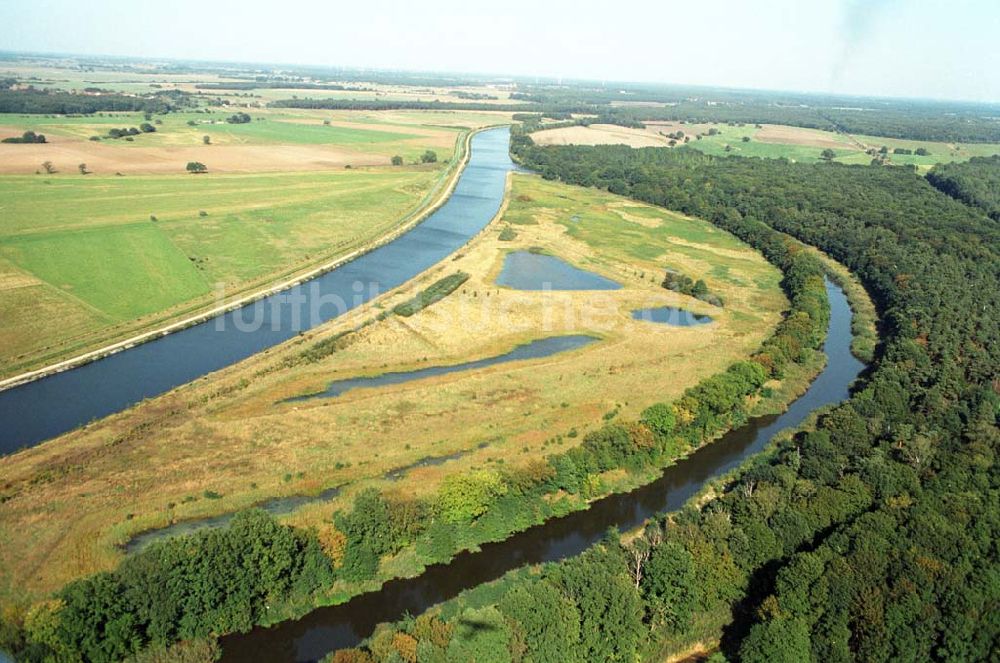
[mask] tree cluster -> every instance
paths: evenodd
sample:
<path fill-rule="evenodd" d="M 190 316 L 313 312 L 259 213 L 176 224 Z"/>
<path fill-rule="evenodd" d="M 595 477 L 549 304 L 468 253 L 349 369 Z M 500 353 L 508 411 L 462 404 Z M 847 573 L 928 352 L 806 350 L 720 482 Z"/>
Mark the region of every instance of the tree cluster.
<path fill-rule="evenodd" d="M 927 180 L 934 186 L 948 195 L 983 212 L 996 221 L 1000 221 L 1000 154 L 989 157 L 975 157 L 966 162 L 958 162 L 937 165 L 927 175 Z"/>
<path fill-rule="evenodd" d="M 325 555 L 315 535 L 279 524 L 263 511 L 253 510 L 238 514 L 227 528 L 206 530 L 192 535 L 153 543 L 146 549 L 125 559 L 115 572 L 103 572 L 67 585 L 50 601 L 36 606 L 26 618 L 18 660 L 33 661 L 52 660 L 121 661 L 150 646 L 205 637 L 215 633 L 246 631 L 266 617 L 272 605 L 303 599 L 332 584 L 333 576 L 330 559 Z"/>
<path fill-rule="evenodd" d="M 45 135 L 41 134 L 37 134 L 33 131 L 28 130 L 24 132 L 20 137 L 10 137 L 2 139 L 1 143 L 26 144 L 43 144 L 47 142 Z"/>

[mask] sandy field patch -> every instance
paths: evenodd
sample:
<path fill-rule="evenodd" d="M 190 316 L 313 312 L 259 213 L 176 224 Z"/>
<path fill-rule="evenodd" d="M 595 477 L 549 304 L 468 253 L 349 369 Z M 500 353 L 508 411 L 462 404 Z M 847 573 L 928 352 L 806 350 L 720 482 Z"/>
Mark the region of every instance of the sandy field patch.
<path fill-rule="evenodd" d="M 196 161 L 206 164 L 211 172 L 232 173 L 308 171 L 340 169 L 347 165 L 387 165 L 391 157 L 323 145 L 216 145 L 185 147 L 122 147 L 105 145 L 94 142 L 55 138 L 51 143 L 34 145 L 0 144 L 0 174 L 31 174 L 41 169 L 42 162 L 51 161 L 58 172 L 76 174 L 79 163 L 85 163 L 90 172 L 105 174 L 169 174 L 184 173 L 187 162 Z"/>
<path fill-rule="evenodd" d="M 628 128 L 612 125 L 596 124 L 588 127 L 576 126 L 544 130 L 533 133 L 532 138 L 538 145 L 593 145 L 624 144 L 633 147 L 668 146 L 668 139 L 648 130 Z"/>
<path fill-rule="evenodd" d="M 835 134 L 820 130 L 789 126 L 767 124 L 757 131 L 755 138 L 758 142 L 825 148 L 836 148 L 843 149 L 848 146 L 846 140 L 841 139 Z"/>

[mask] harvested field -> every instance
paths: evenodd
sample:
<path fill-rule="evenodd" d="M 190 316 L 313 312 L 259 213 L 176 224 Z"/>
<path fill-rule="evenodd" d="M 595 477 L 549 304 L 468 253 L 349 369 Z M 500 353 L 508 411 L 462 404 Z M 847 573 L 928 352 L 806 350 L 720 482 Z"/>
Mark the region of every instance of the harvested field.
<path fill-rule="evenodd" d="M 571 144 L 588 145 L 623 144 L 633 147 L 668 146 L 668 139 L 646 129 L 636 129 L 604 124 L 595 124 L 588 127 L 580 126 L 575 126 L 539 131 L 532 134 L 533 140 L 540 145 L 567 145 Z"/>
<path fill-rule="evenodd" d="M 98 174 L 153 175 L 184 174 L 187 162 L 194 161 L 205 163 L 211 172 L 227 173 L 278 172 L 296 172 L 343 169 L 345 165 L 387 165 L 391 157 L 323 145 L 216 145 L 185 147 L 133 147 L 127 149 L 112 145 L 54 137 L 50 144 L 15 145 L 0 144 L 0 174 L 30 174 L 39 170 L 43 161 L 51 161 L 60 173 L 78 174 L 77 165 L 84 162 L 90 171 Z"/>
<path fill-rule="evenodd" d="M 780 125 L 766 124 L 756 132 L 754 139 L 761 142 L 777 144 L 798 145 L 820 148 L 847 149 L 856 149 L 857 145 L 847 136 L 820 130 Z"/>

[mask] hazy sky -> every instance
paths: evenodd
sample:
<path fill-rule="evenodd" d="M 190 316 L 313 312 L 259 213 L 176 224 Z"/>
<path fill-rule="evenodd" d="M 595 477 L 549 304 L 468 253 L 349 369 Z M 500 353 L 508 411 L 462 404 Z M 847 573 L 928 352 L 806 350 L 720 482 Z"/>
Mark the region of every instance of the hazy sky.
<path fill-rule="evenodd" d="M 884 95 L 1000 101 L 1000 0 L 634 0 L 623 2 L 496 0 L 486 3 L 473 0 L 291 0 L 262 2 L 251 0 L 0 0 L 0 50 L 13 50 L 332 65 L 435 71 L 461 71 Z"/>

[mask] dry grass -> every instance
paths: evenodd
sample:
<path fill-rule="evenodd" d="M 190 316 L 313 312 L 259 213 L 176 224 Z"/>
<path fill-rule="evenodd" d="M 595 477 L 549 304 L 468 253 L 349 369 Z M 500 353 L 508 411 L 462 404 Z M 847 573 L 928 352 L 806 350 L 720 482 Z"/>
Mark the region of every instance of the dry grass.
<path fill-rule="evenodd" d="M 575 126 L 539 131 L 532 134 L 532 138 L 538 145 L 567 145 L 571 144 L 582 145 L 624 144 L 633 147 L 647 147 L 652 146 L 663 147 L 668 145 L 668 139 L 648 129 L 641 129 L 629 128 L 612 125 L 595 124 L 588 127 L 580 126 Z"/>
<path fill-rule="evenodd" d="M 517 176 L 506 214 L 464 250 L 389 295 L 285 345 L 63 437 L 0 460 L 5 500 L 0 505 L 0 596 L 5 600 L 35 598 L 78 576 L 115 565 L 122 555 L 117 547 L 135 533 L 183 519 L 235 510 L 274 496 L 307 493 L 341 483 L 347 488 L 337 501 L 302 508 L 288 519 L 303 526 L 321 521 L 364 485 L 390 485 L 382 475 L 424 457 L 466 451 L 463 457 L 440 466 L 417 469 L 392 486 L 409 495 L 429 494 L 446 474 L 492 463 L 518 463 L 577 443 L 586 430 L 600 425 L 604 414 L 620 406 L 622 417 L 633 417 L 650 402 L 670 398 L 758 346 L 788 305 L 779 288 L 779 273 L 748 247 L 708 224 L 620 199 L 602 192 L 549 183 L 530 176 Z M 356 390 L 334 399 L 279 403 L 285 397 L 322 387 L 330 379 L 465 361 L 501 353 L 526 340 L 570 332 L 596 332 L 603 340 L 586 348 L 538 360 L 511 363 L 378 389 Z M 538 247 L 623 284 L 622 290 L 601 292 L 520 292 L 495 286 L 505 250 Z M 392 317 L 354 333 L 348 346 L 317 363 L 287 369 L 285 361 L 318 340 L 347 329 L 408 298 L 440 277 L 460 269 L 472 275 L 454 294 L 406 320 Z M 713 326 L 679 329 L 632 320 L 628 312 L 637 306 L 675 304 L 717 317 Z M 728 303 L 723 311 L 658 287 L 664 264 L 704 278 Z M 518 224 L 515 242 L 500 242 L 497 234 L 506 221 Z M 548 442 L 576 427 L 581 437 Z M 206 489 L 223 494 L 222 500 L 201 498 Z"/>
<path fill-rule="evenodd" d="M 78 164 L 86 163 L 89 170 L 95 173 L 113 174 L 119 172 L 130 174 L 176 174 L 185 172 L 185 165 L 192 160 L 208 164 L 212 172 L 227 173 L 309 171 L 341 169 L 346 165 L 385 165 L 389 158 L 381 155 L 321 145 L 216 145 L 185 147 L 142 147 L 124 148 L 90 141 L 61 138 L 44 145 L 12 145 L 0 144 L 0 174 L 29 174 L 38 170 L 43 161 L 51 161 L 58 171 L 76 174 Z"/>
<path fill-rule="evenodd" d="M 821 148 L 843 149 L 851 144 L 849 139 L 827 131 L 790 126 L 766 124 L 758 130 L 754 138 L 761 142 L 779 144 L 797 145 Z"/>

